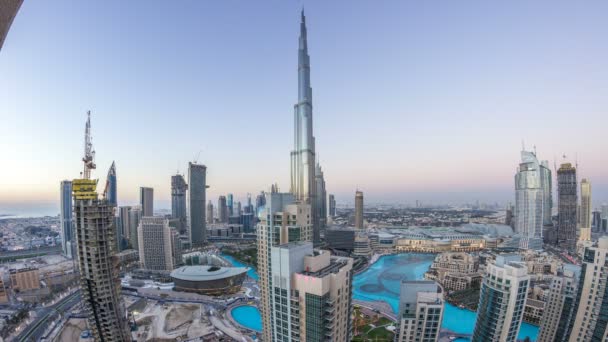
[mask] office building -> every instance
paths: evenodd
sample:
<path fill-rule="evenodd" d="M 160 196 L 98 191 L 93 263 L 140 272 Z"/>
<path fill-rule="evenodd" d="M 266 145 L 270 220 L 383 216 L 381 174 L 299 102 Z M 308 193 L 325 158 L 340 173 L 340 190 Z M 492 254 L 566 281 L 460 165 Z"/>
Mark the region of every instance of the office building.
<path fill-rule="evenodd" d="M 401 342 L 417 341 L 426 342 L 434 342 L 438 341 L 443 314 L 444 301 L 442 288 L 435 281 L 402 281 L 399 302 L 399 317 L 398 315 L 399 329 L 396 341 Z"/>
<path fill-rule="evenodd" d="M 557 191 L 558 197 L 558 227 L 557 242 L 559 247 L 574 252 L 576 248 L 577 234 L 577 188 L 576 169 L 569 163 L 563 163 L 557 171 L 557 179 L 558 187 Z"/>
<path fill-rule="evenodd" d="M 301 18 L 298 57 L 298 100 L 294 108 L 294 148 L 291 154 L 291 185 L 290 192 L 294 194 L 295 200 L 308 205 L 312 207 L 314 238 L 314 243 L 318 245 L 320 235 L 318 222 L 315 218 L 316 214 L 315 159 L 315 138 L 313 132 L 312 92 L 310 74 L 310 58 L 308 53 L 307 36 L 307 31 L 304 13 L 302 11 Z"/>
<path fill-rule="evenodd" d="M 293 194 L 287 193 L 270 192 L 266 194 L 266 204 L 258 215 L 259 221 L 256 232 L 257 236 L 258 266 L 260 297 L 260 309 L 263 325 L 263 341 L 274 341 L 271 314 L 272 307 L 271 303 L 273 279 L 272 272 L 271 247 L 283 244 L 300 241 L 312 241 L 311 205 L 295 201 Z M 272 191 L 276 191 L 274 187 Z"/>
<path fill-rule="evenodd" d="M 132 249 L 138 250 L 138 239 L 139 235 L 138 232 L 140 221 L 142 217 L 142 212 L 141 207 L 137 206 L 133 206 L 128 210 L 129 232 L 128 234 L 129 238 L 129 244 Z"/>
<path fill-rule="evenodd" d="M 227 201 L 226 201 L 228 213 L 228 217 L 230 217 L 234 215 L 234 198 L 233 194 L 229 193 L 227 196 Z"/>
<path fill-rule="evenodd" d="M 580 218 L 580 230 L 579 241 L 590 241 L 591 239 L 592 208 L 591 193 L 591 183 L 586 179 L 581 180 L 581 195 Z"/>
<path fill-rule="evenodd" d="M 608 281 L 608 271 L 605 266 L 608 259 L 608 236 L 599 237 L 598 247 L 590 247 L 586 248 L 584 253 L 580 279 L 575 304 L 575 318 L 571 329 L 568 333 L 570 342 L 587 341 L 605 341 L 608 337 L 608 294 L 606 290 L 606 286 Z"/>
<path fill-rule="evenodd" d="M 174 236 L 172 235 L 168 220 L 162 217 L 142 217 L 138 232 L 138 244 L 140 263 L 144 269 L 153 270 L 172 270 L 174 266 L 174 256 L 172 247 Z"/>
<path fill-rule="evenodd" d="M 538 336 L 538 342 L 566 342 L 569 340 L 572 327 L 575 319 L 576 297 L 581 270 L 580 266 L 570 264 L 566 264 L 558 273 L 551 281 L 542 319 Z"/>
<path fill-rule="evenodd" d="M 543 160 L 540 165 L 540 178 L 541 186 L 543 193 L 543 226 L 553 226 L 552 215 L 553 202 L 552 197 L 552 175 L 551 170 L 549 166 L 548 161 Z"/>
<path fill-rule="evenodd" d="M 214 223 L 214 208 L 212 203 L 211 200 L 209 200 L 207 205 L 206 212 L 206 217 L 207 223 L 211 224 Z"/>
<path fill-rule="evenodd" d="M 356 192 L 355 199 L 355 214 L 354 212 L 355 220 L 355 228 L 358 229 L 363 229 L 364 227 L 364 218 L 363 214 L 364 208 L 364 201 L 363 192 L 357 190 Z"/>
<path fill-rule="evenodd" d="M 256 197 L 255 206 L 255 210 L 254 214 L 257 216 L 258 213 L 266 203 L 265 193 L 263 191 L 261 192 Z"/>
<path fill-rule="evenodd" d="M 220 223 L 227 223 L 228 221 L 229 214 L 227 205 L 227 201 L 225 196 L 219 196 L 218 201 L 218 219 Z"/>
<path fill-rule="evenodd" d="M 2 49 L 5 39 L 16 15 L 20 8 L 24 0 L 3 0 L 0 5 L 0 50 Z"/>
<path fill-rule="evenodd" d="M 325 184 L 324 175 L 320 165 L 317 163 L 315 170 L 316 201 L 316 203 L 314 207 L 316 211 L 315 218 L 318 221 L 319 229 L 314 232 L 320 234 L 320 231 L 324 231 L 327 225 L 327 196 Z M 320 237 L 313 237 L 313 241 L 320 241 Z"/>
<path fill-rule="evenodd" d="M 171 218 L 177 220 L 176 229 L 182 234 L 186 234 L 187 224 L 187 194 L 188 186 L 182 174 L 176 174 L 171 177 Z"/>
<path fill-rule="evenodd" d="M 9 270 L 9 274 L 12 288 L 14 292 L 21 292 L 31 290 L 40 289 L 41 287 L 40 283 L 39 270 L 36 268 L 25 267 L 20 269 L 13 269 Z"/>
<path fill-rule="evenodd" d="M 328 212 L 329 217 L 333 217 L 332 218 L 336 216 L 336 204 L 335 197 L 333 194 L 329 194 L 328 204 L 329 208 L 329 214 Z"/>
<path fill-rule="evenodd" d="M 183 248 L 180 235 L 178 231 L 174 228 L 170 228 L 171 242 L 171 249 L 173 261 L 173 268 L 175 268 L 182 264 L 182 258 Z"/>
<path fill-rule="evenodd" d="M 498 255 L 494 264 L 487 264 L 486 273 L 482 282 L 475 326 L 471 342 L 516 342 L 523 318 L 530 278 L 527 272 L 527 267 L 518 255 Z"/>
<path fill-rule="evenodd" d="M 113 161 L 109 169 L 107 174 L 105 190 L 104 197 L 108 200 L 109 204 L 115 207 L 119 206 L 118 205 L 117 198 L 117 179 L 115 162 Z"/>
<path fill-rule="evenodd" d="M 330 227 L 326 229 L 324 238 L 326 243 L 330 248 L 351 252 L 354 250 L 355 236 L 356 234 L 354 229 L 347 227 Z"/>
<path fill-rule="evenodd" d="M 154 198 L 153 193 L 153 188 L 149 187 L 140 187 L 140 205 L 142 212 L 142 217 L 150 217 L 154 216 L 154 211 L 153 202 Z"/>
<path fill-rule="evenodd" d="M 124 249 L 128 248 L 129 245 L 132 245 L 131 238 L 131 233 L 130 212 L 132 208 L 131 206 L 120 206 L 118 212 L 118 217 L 120 224 L 120 236 L 125 240 L 127 247 L 123 248 Z"/>
<path fill-rule="evenodd" d="M 233 215 L 231 215 L 237 217 L 241 215 L 242 211 L 241 201 L 237 201 L 234 206 Z"/>
<path fill-rule="evenodd" d="M 271 332 L 265 333 L 272 337 L 267 341 L 351 341 L 352 273 L 353 260 L 349 258 L 331 256 L 329 251 L 313 250 L 312 242 L 292 242 L 271 248 L 271 273 L 272 277 L 270 303 L 270 323 Z"/>
<path fill-rule="evenodd" d="M 519 248 L 526 249 L 542 250 L 543 237 L 542 239 L 544 216 L 544 204 L 545 194 L 542 182 L 541 166 L 536 156 L 533 152 L 525 151 L 521 151 L 521 160 L 515 178 L 515 191 L 516 195 L 514 219 L 514 230 L 519 236 Z"/>
<path fill-rule="evenodd" d="M 243 209 L 243 213 L 246 214 L 253 214 L 254 212 L 254 208 L 252 203 L 251 194 L 249 193 L 247 193 L 247 201 L 245 206 Z"/>
<path fill-rule="evenodd" d="M 594 211 L 592 211 L 592 232 L 599 233 L 601 230 L 601 212 L 596 210 Z"/>
<path fill-rule="evenodd" d="M 206 233 L 206 187 L 206 166 L 190 162 L 188 170 L 188 180 L 189 188 L 188 192 L 189 236 L 191 246 L 202 246 L 207 242 Z"/>
<path fill-rule="evenodd" d="M 72 244 L 73 238 L 72 193 L 72 182 L 68 180 L 63 180 L 60 184 L 60 232 L 62 247 L 62 251 L 63 255 L 71 259 L 73 256 L 73 248 Z"/>

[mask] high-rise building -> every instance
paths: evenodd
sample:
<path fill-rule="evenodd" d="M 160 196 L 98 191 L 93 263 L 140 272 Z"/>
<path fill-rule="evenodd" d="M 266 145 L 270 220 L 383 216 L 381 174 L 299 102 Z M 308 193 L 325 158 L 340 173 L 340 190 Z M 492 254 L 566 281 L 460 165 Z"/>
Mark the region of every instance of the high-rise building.
<path fill-rule="evenodd" d="M 234 206 L 233 215 L 237 217 L 241 215 L 242 211 L 241 201 L 237 201 Z"/>
<path fill-rule="evenodd" d="M 552 197 L 552 175 L 551 170 L 549 166 L 548 161 L 543 160 L 540 165 L 540 176 L 541 186 L 543 193 L 543 226 L 553 226 L 552 217 L 553 200 Z"/>
<path fill-rule="evenodd" d="M 443 316 L 444 297 L 442 288 L 435 281 L 402 281 L 401 288 L 399 306 L 399 330 L 396 341 L 401 342 L 417 341 L 432 342 L 438 341 L 441 324 Z"/>
<path fill-rule="evenodd" d="M 253 214 L 254 212 L 254 208 L 252 203 L 251 194 L 249 193 L 247 193 L 247 200 L 246 204 L 243 209 L 243 214 Z"/>
<path fill-rule="evenodd" d="M 364 218 L 363 214 L 364 208 L 364 199 L 363 192 L 357 190 L 356 192 L 355 199 L 355 228 L 358 229 L 363 229 L 364 227 Z"/>
<path fill-rule="evenodd" d="M 271 252 L 272 247 L 291 242 L 304 241 L 312 242 L 312 233 L 311 210 L 310 205 L 295 201 L 293 194 L 287 193 L 270 192 L 266 194 L 266 204 L 258 215 L 259 221 L 257 228 L 257 241 L 259 286 L 261 294 L 260 299 L 260 308 L 263 325 L 263 341 L 276 341 L 273 337 L 272 312 L 273 283 Z"/>
<path fill-rule="evenodd" d="M 605 266 L 608 259 L 608 236 L 604 236 L 599 238 L 597 247 L 587 247 L 585 250 L 581 267 L 581 274 L 575 302 L 575 318 L 571 328 L 568 334 L 570 342 L 587 341 L 606 341 L 608 334 L 608 293 L 607 289 L 608 277 L 608 272 Z"/>
<path fill-rule="evenodd" d="M 569 340 L 571 331 L 575 318 L 576 298 L 581 269 L 579 265 L 565 264 L 555 277 L 554 276 L 549 287 L 549 293 L 547 297 L 543 315 L 540 326 L 538 342 L 566 342 Z"/>
<path fill-rule="evenodd" d="M 189 228 L 189 238 L 192 246 L 201 246 L 207 242 L 206 231 L 206 206 L 206 166 L 190 162 L 188 170 L 188 180 L 189 188 L 188 192 Z"/>
<path fill-rule="evenodd" d="M 558 229 L 557 242 L 559 247 L 567 249 L 572 252 L 576 250 L 577 232 L 577 188 L 576 169 L 569 163 L 563 163 L 557 171 L 558 195 Z"/>
<path fill-rule="evenodd" d="M 15 17 L 21 6 L 24 0 L 3 0 L 0 4 L 0 51 L 4 43 L 6 37 Z"/>
<path fill-rule="evenodd" d="M 263 191 L 258 195 L 256 197 L 255 207 L 255 211 L 254 213 L 256 216 L 263 206 L 265 206 L 266 202 L 265 194 Z"/>
<path fill-rule="evenodd" d="M 579 241 L 590 241 L 591 239 L 592 208 L 591 193 L 591 183 L 586 179 L 581 180 L 581 196 L 580 219 L 580 232 Z"/>
<path fill-rule="evenodd" d="M 211 223 L 210 224 L 214 223 L 214 208 L 211 200 L 209 200 L 207 206 L 206 211 L 207 209 L 206 216 L 207 223 Z"/>
<path fill-rule="evenodd" d="M 601 212 L 596 210 L 592 212 L 592 231 L 598 233 L 601 231 Z"/>
<path fill-rule="evenodd" d="M 178 229 L 181 234 L 185 234 L 187 225 L 187 201 L 186 203 L 188 186 L 185 181 L 184 177 L 180 174 L 176 174 L 171 177 L 171 199 L 172 219 L 178 219 L 177 223 Z"/>
<path fill-rule="evenodd" d="M 133 249 L 138 250 L 139 246 L 138 245 L 138 239 L 139 233 L 138 235 L 139 224 L 142 217 L 142 212 L 141 207 L 137 206 L 132 206 L 128 212 L 129 220 L 129 234 L 128 232 L 130 247 Z"/>
<path fill-rule="evenodd" d="M 227 201 L 226 201 L 228 212 L 228 217 L 230 217 L 234 215 L 234 199 L 233 194 L 229 193 L 227 196 Z"/>
<path fill-rule="evenodd" d="M 171 228 L 170 232 L 171 236 L 171 247 L 173 262 L 173 267 L 175 268 L 180 265 L 182 264 L 182 247 L 181 238 L 179 233 L 176 229 L 172 228 Z"/>
<path fill-rule="evenodd" d="M 530 280 L 525 263 L 520 262 L 521 258 L 517 255 L 498 255 L 494 264 L 488 264 L 481 288 L 475 328 L 471 342 L 515 342 L 519 332 L 523 317 Z"/>
<path fill-rule="evenodd" d="M 515 178 L 515 189 L 516 195 L 514 219 L 514 230 L 520 237 L 519 247 L 523 249 L 528 249 L 541 250 L 543 241 L 542 237 L 544 218 L 543 214 L 545 194 L 542 184 L 541 166 L 536 156 L 533 152 L 525 151 L 521 151 L 521 160 Z"/>
<path fill-rule="evenodd" d="M 334 217 L 336 216 L 336 204 L 335 197 L 333 194 L 329 194 L 329 201 L 328 199 L 329 205 L 329 216 L 333 218 Z"/>
<path fill-rule="evenodd" d="M 223 223 L 227 223 L 228 221 L 229 214 L 227 205 L 227 201 L 225 196 L 219 196 L 218 201 L 218 216 L 219 222 Z"/>
<path fill-rule="evenodd" d="M 142 217 L 150 217 L 154 216 L 154 210 L 153 203 L 154 199 L 153 192 L 153 188 L 149 187 L 140 187 L 140 204 L 142 211 Z"/>
<path fill-rule="evenodd" d="M 321 229 L 313 231 L 316 234 L 320 234 L 320 231 L 324 231 L 327 225 L 327 196 L 325 184 L 324 175 L 320 165 L 317 163 L 315 170 L 316 201 L 316 203 L 314 207 L 317 213 L 316 216 L 318 218 L 319 228 Z M 320 237 L 313 237 L 313 241 L 320 241 Z"/>
<path fill-rule="evenodd" d="M 73 256 L 73 248 L 72 244 L 73 238 L 72 193 L 72 182 L 68 180 L 65 180 L 60 183 L 60 225 L 61 227 L 60 234 L 62 242 L 62 251 L 63 255 L 71 259 Z"/>
<path fill-rule="evenodd" d="M 118 205 L 117 198 L 117 180 L 115 162 L 113 161 L 109 169 L 107 174 L 105 192 L 104 197 L 108 199 L 109 204 L 115 207 Z"/>
<path fill-rule="evenodd" d="M 120 206 L 119 209 L 118 214 L 120 225 L 120 236 L 122 236 L 125 241 L 123 242 L 118 242 L 119 246 L 132 245 L 131 238 L 131 233 L 130 212 L 132 208 L 131 206 Z"/>
<path fill-rule="evenodd" d="M 293 242 L 271 248 L 271 273 L 272 277 L 270 303 L 270 323 L 271 331 L 267 334 L 273 338 L 267 341 L 351 341 L 352 273 L 353 260 L 349 258 L 330 256 L 330 251 L 313 250 L 312 242 Z"/>
<path fill-rule="evenodd" d="M 138 232 L 138 240 L 139 258 L 143 268 L 151 270 L 172 270 L 174 266 L 174 257 L 172 249 L 173 239 L 168 220 L 163 217 L 142 217 Z"/>
<path fill-rule="evenodd" d="M 96 168 L 94 160 L 95 153 L 92 146 L 90 115 L 90 110 L 87 114 L 88 118 L 85 126 L 84 153 L 82 160 L 84 164 L 83 178 L 72 180 L 72 189 L 74 197 L 74 237 L 76 244 L 77 257 L 80 275 L 80 282 L 82 301 L 92 336 L 96 341 L 115 342 L 131 341 L 131 336 L 127 327 L 126 312 L 120 296 L 119 260 L 117 256 L 116 245 L 114 207 L 105 198 L 99 199 L 96 189 L 97 185 L 97 180 L 90 179 L 91 171 Z"/>
<path fill-rule="evenodd" d="M 294 148 L 291 154 L 291 185 L 290 192 L 294 194 L 295 200 L 305 204 L 309 204 L 312 208 L 312 219 L 314 234 L 314 244 L 319 243 L 320 229 L 318 221 L 317 212 L 315 208 L 316 202 L 315 169 L 315 138 L 313 132 L 312 92 L 310 74 L 310 58 L 308 53 L 307 36 L 307 31 L 304 13 L 302 10 L 301 17 L 298 58 L 298 100 L 294 108 Z"/>

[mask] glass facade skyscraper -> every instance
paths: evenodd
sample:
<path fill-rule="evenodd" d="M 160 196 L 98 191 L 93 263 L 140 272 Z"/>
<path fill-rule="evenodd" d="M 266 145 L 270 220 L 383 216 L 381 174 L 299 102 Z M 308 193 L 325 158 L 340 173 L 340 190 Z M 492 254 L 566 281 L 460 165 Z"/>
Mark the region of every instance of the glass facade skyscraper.
<path fill-rule="evenodd" d="M 68 180 L 65 180 L 60 183 L 60 221 L 61 229 L 60 233 L 62 241 L 62 251 L 65 256 L 69 258 L 73 258 L 73 250 L 72 246 L 73 236 L 73 227 L 72 186 L 72 182 Z"/>
<path fill-rule="evenodd" d="M 528 249 L 541 250 L 543 241 L 543 229 L 545 192 L 543 188 L 541 165 L 533 152 L 521 151 L 521 160 L 515 178 L 515 191 L 516 195 L 515 208 L 515 219 L 514 230 L 520 237 L 519 247 L 523 249 Z"/>
<path fill-rule="evenodd" d="M 207 242 L 206 230 L 206 166 L 190 162 L 188 170 L 188 183 L 189 189 L 188 193 L 189 233 L 189 238 L 192 246 L 201 246 Z"/>

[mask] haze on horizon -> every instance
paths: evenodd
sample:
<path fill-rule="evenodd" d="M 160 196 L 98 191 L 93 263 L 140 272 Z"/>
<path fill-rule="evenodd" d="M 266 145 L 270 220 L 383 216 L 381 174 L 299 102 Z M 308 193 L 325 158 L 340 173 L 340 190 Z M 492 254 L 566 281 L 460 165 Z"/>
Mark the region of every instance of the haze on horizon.
<path fill-rule="evenodd" d="M 579 164 L 579 177 L 592 181 L 594 207 L 608 200 L 607 126 L 608 90 L 606 2 L 522 1 L 491 3 L 480 1 L 435 4 L 419 2 L 385 1 L 381 7 L 372 1 L 306 2 L 317 149 L 330 193 L 336 193 L 338 202 L 351 203 L 356 187 L 364 191 L 367 202 L 500 202 L 514 201 L 513 180 L 523 139 L 529 150 L 536 146 L 539 158 L 559 163 L 563 154 Z M 170 176 L 178 170 L 185 174 L 188 162 L 201 151 L 198 161 L 208 166 L 209 200 L 231 191 L 242 201 L 248 191 L 254 195 L 276 182 L 285 191 L 289 190 L 289 153 L 293 146 L 293 106 L 297 98 L 297 44 L 300 2 L 275 0 L 264 2 L 213 2 L 109 1 L 98 3 L 62 1 L 23 3 L 0 54 L 1 95 L 0 114 L 4 130 L 0 137 L 3 161 L 0 171 L 0 208 L 46 204 L 58 206 L 60 180 L 77 178 L 82 168 L 83 132 L 86 113 L 90 108 L 97 167 L 93 175 L 102 183 L 113 159 L 117 164 L 119 204 L 136 204 L 139 186 L 153 186 L 160 207 L 169 200 Z"/>

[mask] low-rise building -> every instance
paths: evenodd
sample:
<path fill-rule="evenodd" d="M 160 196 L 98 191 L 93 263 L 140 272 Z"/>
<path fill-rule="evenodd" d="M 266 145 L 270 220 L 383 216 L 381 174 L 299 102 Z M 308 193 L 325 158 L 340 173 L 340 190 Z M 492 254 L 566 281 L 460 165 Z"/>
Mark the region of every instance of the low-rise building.
<path fill-rule="evenodd" d="M 40 289 L 40 282 L 39 273 L 38 269 L 34 268 L 23 268 L 21 269 L 13 269 L 9 270 L 11 282 L 11 286 L 14 291 L 24 291 L 36 289 Z"/>
<path fill-rule="evenodd" d="M 445 290 L 452 291 L 457 291 L 479 287 L 483 276 L 479 270 L 479 257 L 460 252 L 449 252 L 438 255 L 435 259 L 429 270 L 425 274 L 425 279 L 438 281 L 443 286 Z"/>

